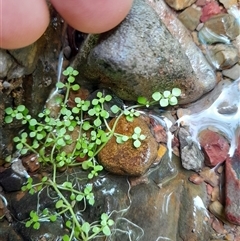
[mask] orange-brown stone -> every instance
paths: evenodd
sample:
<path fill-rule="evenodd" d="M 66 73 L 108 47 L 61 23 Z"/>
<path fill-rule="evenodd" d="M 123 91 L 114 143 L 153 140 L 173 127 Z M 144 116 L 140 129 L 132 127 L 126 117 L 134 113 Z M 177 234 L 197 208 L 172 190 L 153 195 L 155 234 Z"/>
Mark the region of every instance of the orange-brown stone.
<path fill-rule="evenodd" d="M 139 117 L 134 119 L 133 122 L 128 122 L 125 117 L 121 117 L 118 122 L 114 133 L 124 134 L 122 135 L 131 136 L 134 132 L 134 128 L 138 126 L 141 128 L 141 134 L 143 134 L 147 137 L 141 141 L 141 146 L 137 148 L 134 147 L 132 138 L 122 144 L 118 144 L 114 135 L 106 145 L 100 152 L 98 156 L 99 161 L 104 167 L 104 168 L 110 172 L 121 175 L 139 176 L 145 173 L 146 171 L 155 160 L 157 156 L 158 145 L 155 139 L 151 133 L 149 127 L 143 119 Z M 109 124 L 110 127 L 112 127 L 117 118 L 114 118 Z"/>

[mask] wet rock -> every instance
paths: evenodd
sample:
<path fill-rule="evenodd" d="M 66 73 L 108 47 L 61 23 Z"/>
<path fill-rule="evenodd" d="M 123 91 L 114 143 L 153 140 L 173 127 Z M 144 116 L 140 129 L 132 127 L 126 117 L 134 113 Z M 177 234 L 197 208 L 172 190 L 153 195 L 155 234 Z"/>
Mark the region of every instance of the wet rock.
<path fill-rule="evenodd" d="M 186 8 L 193 4 L 196 0 L 165 0 L 166 3 L 171 7 L 176 10 L 181 10 Z"/>
<path fill-rule="evenodd" d="M 227 36 L 230 40 L 234 40 L 240 33 L 240 29 L 238 20 L 233 16 L 229 14 L 219 14 L 217 15 L 210 18 L 210 19 L 205 22 L 204 27 L 209 29 L 211 31 L 217 35 Z"/>
<path fill-rule="evenodd" d="M 231 68 L 223 70 L 222 73 L 223 75 L 227 77 L 233 79 L 231 80 L 235 80 L 239 78 L 240 78 L 240 64 L 237 64 L 235 65 Z"/>
<path fill-rule="evenodd" d="M 225 136 L 230 144 L 229 155 L 232 156 L 234 152 L 237 147 L 237 140 L 239 133 L 239 124 L 240 106 L 239 97 L 240 89 L 239 82 L 240 84 L 240 79 L 237 80 L 225 86 L 220 94 L 214 102 L 210 102 L 209 108 L 203 110 L 203 107 L 200 112 L 189 115 L 189 114 L 182 116 L 176 121 L 184 125 L 188 125 L 191 133 L 192 138 L 194 142 L 198 143 L 198 135 L 201 131 L 205 129 L 212 128 Z"/>
<path fill-rule="evenodd" d="M 229 69 L 239 61 L 238 51 L 234 46 L 230 45 L 220 44 L 215 44 L 209 51 L 209 57 L 211 60 L 211 61 L 217 69 Z"/>
<path fill-rule="evenodd" d="M 149 128 L 145 122 L 140 118 L 135 118 L 132 122 L 128 122 L 125 117 L 121 117 L 115 129 L 115 132 L 123 135 L 130 136 L 134 133 L 134 128 L 138 126 L 141 128 L 141 133 L 147 137 L 141 142 L 141 146 L 139 148 L 135 148 L 131 139 L 121 144 L 118 144 L 115 137 L 112 137 L 102 150 L 98 154 L 99 162 L 103 165 L 105 169 L 112 173 L 123 175 L 138 176 L 144 174 L 146 171 L 155 160 L 157 156 L 158 145 L 151 133 Z M 112 127 L 116 119 L 113 119 L 109 124 L 110 127 Z"/>
<path fill-rule="evenodd" d="M 88 38 L 83 47 L 85 52 L 80 51 L 81 55 L 76 58 L 72 64 L 75 68 L 80 69 L 80 75 L 77 81 L 90 80 L 95 84 L 97 83 L 111 89 L 118 96 L 122 99 L 136 101 L 137 97 L 143 95 L 150 99 L 152 94 L 156 90 L 165 90 L 174 87 L 178 87 L 183 91 L 179 103 L 187 103 L 196 99 L 214 87 L 216 81 L 214 72 L 193 42 L 186 29 L 162 1 L 155 2 L 150 0 L 146 3 L 141 0 L 136 0 L 131 11 L 125 20 L 115 29 L 100 36 L 97 40 L 92 38 Z M 170 34 L 167 28 L 172 26 L 176 27 L 176 32 Z M 165 23 L 159 13 L 166 12 Z M 95 40 L 91 50 L 88 49 Z M 166 8 L 162 12 L 162 8 Z M 174 53 L 171 49 L 175 49 Z M 182 39 L 182 42 L 177 42 Z"/>
<path fill-rule="evenodd" d="M 204 180 L 203 177 L 202 177 L 196 173 L 192 174 L 189 178 L 189 182 L 190 181 L 195 184 L 198 185 L 202 183 L 203 183 Z"/>
<path fill-rule="evenodd" d="M 204 167 L 199 174 L 204 180 L 205 182 L 209 184 L 213 187 L 214 187 L 218 186 L 219 182 L 219 176 L 216 172 L 214 168 L 210 169 L 209 167 Z"/>
<path fill-rule="evenodd" d="M 184 25 L 186 27 L 190 30 L 193 31 L 198 25 L 200 21 L 201 12 L 197 9 L 192 7 L 188 7 L 188 8 L 183 11 L 183 12 L 178 15 L 178 18 Z"/>
<path fill-rule="evenodd" d="M 26 241 L 19 235 L 21 234 L 16 233 L 12 227 L 7 221 L 1 221 L 0 226 L 1 224 L 0 235 L 0 240 L 3 241 Z"/>
<path fill-rule="evenodd" d="M 180 217 L 178 225 L 179 229 L 179 234 L 178 234 L 180 238 L 176 240 L 209 240 L 209 237 L 211 234 L 208 224 L 209 214 L 205 203 L 206 197 L 206 193 L 204 192 L 205 184 L 197 185 L 192 184 L 188 182 L 183 183 L 184 187 L 182 194 L 181 202 L 183 206 L 180 210 Z M 189 212 L 189 209 L 193 211 Z"/>
<path fill-rule="evenodd" d="M 180 150 L 182 166 L 186 169 L 189 170 L 193 170 L 198 171 L 202 169 L 204 162 L 204 156 L 200 149 L 199 149 L 198 145 L 191 140 L 191 136 L 189 132 L 183 128 L 180 128 L 178 135 L 180 142 Z"/>
<path fill-rule="evenodd" d="M 211 233 L 207 224 L 208 213 L 205 207 L 205 202 L 206 196 L 204 185 L 197 186 L 187 181 L 188 175 L 178 167 L 179 173 L 176 177 L 169 182 L 163 185 L 161 189 L 156 189 L 151 181 L 155 173 L 151 173 L 149 177 L 150 181 L 149 183 L 143 183 L 136 186 L 132 187 L 130 192 L 132 203 L 125 217 L 144 230 L 142 240 L 156 241 L 160 237 L 164 237 L 164 240 L 208 240 Z M 126 240 L 123 235 L 121 240 Z M 157 172 L 161 172 L 161 169 L 158 169 Z M 147 223 L 144 221 L 147 219 Z"/>
<path fill-rule="evenodd" d="M 210 130 L 203 130 L 199 135 L 199 142 L 202 148 L 205 155 L 205 163 L 206 165 L 211 167 L 216 166 L 216 165 L 225 161 L 228 155 L 229 149 L 229 144 L 227 140 L 222 136 L 218 133 Z"/>
<path fill-rule="evenodd" d="M 0 178 L 0 184 L 6 192 L 10 192 L 17 191 L 21 190 L 21 188 L 26 179 L 22 177 L 17 174 L 10 168 L 7 169 L 1 173 Z"/>
<path fill-rule="evenodd" d="M 37 241 L 41 240 L 48 241 L 57 241 L 62 240 L 62 236 L 66 233 L 63 231 L 65 231 L 62 227 L 62 222 L 59 222 L 57 219 L 57 221 L 53 223 L 49 222 L 41 222 L 41 225 L 39 229 L 37 230 L 33 230 L 35 229 L 25 227 L 25 224 L 23 223 L 17 223 L 15 226 L 14 224 L 14 229 L 20 234 L 24 241 Z"/>
<path fill-rule="evenodd" d="M 204 6 L 203 6 L 202 10 L 202 14 L 200 19 L 202 22 L 206 22 L 207 20 L 213 16 L 218 14 L 221 13 L 221 9 L 219 5 L 216 1 L 213 1 L 208 3 Z"/>
<path fill-rule="evenodd" d="M 225 178 L 226 182 L 225 185 L 226 189 L 225 194 L 225 213 L 228 221 L 235 224 L 240 225 L 240 168 L 239 164 L 240 160 L 240 145 L 239 143 L 238 147 L 234 153 L 233 157 L 228 157 L 226 161 L 225 168 Z M 240 144 L 240 136 L 238 140 Z"/>

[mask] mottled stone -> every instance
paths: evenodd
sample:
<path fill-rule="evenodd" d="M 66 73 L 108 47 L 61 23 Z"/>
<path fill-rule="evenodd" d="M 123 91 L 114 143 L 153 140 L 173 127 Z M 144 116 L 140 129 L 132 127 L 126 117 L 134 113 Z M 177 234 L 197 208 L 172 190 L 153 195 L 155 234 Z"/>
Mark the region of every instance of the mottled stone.
<path fill-rule="evenodd" d="M 176 10 L 181 10 L 186 8 L 193 4 L 196 0 L 165 0 L 166 3 L 171 7 Z"/>
<path fill-rule="evenodd" d="M 188 103 L 195 100 L 208 91 L 213 88 L 216 83 L 215 75 L 211 67 L 193 41 L 186 29 L 166 5 L 161 1 L 156 2 L 152 1 L 145 2 L 141 0 L 136 0 L 131 11 L 124 21 L 119 26 L 113 30 L 100 36 L 98 40 L 88 38 L 83 47 L 85 52 L 80 51 L 78 56 L 74 61 L 72 66 L 80 70 L 80 75 L 76 80 L 82 83 L 83 79 L 88 80 L 88 86 L 91 80 L 93 84 L 97 83 L 101 86 L 112 89 L 114 93 L 122 99 L 136 101 L 139 95 L 151 98 L 152 93 L 157 90 L 161 91 L 175 87 L 179 87 L 182 91 L 179 103 Z M 168 16 L 163 18 L 169 23 L 163 23 L 162 17 L 158 12 L 167 12 Z M 176 28 L 176 32 L 170 34 L 167 26 Z M 89 51 L 89 48 L 95 40 L 95 44 Z M 162 11 L 162 7 L 166 9 Z"/>
<path fill-rule="evenodd" d="M 161 20 L 165 25 L 170 33 L 178 40 L 182 48 L 185 52 L 188 58 L 191 63 L 191 66 L 196 76 L 195 83 L 198 87 L 198 91 L 194 94 L 200 94 L 199 91 L 201 87 L 203 95 L 213 89 L 216 84 L 216 78 L 215 73 L 212 68 L 207 61 L 200 50 L 193 41 L 191 36 L 189 35 L 189 31 L 184 27 L 182 23 L 175 18 L 175 13 L 168 8 L 166 4 L 162 1 L 147 0 L 147 1 L 157 13 Z M 184 93 L 185 97 L 192 99 L 191 95 Z M 197 100 L 200 96 L 196 98 Z"/>
<path fill-rule="evenodd" d="M 239 144 L 232 158 L 227 158 L 225 166 L 225 181 L 226 179 L 225 186 L 226 189 L 225 194 L 225 213 L 227 218 L 229 222 L 239 225 L 240 225 L 240 164 L 239 166 L 240 158 L 240 136 L 238 139 Z"/>
<path fill-rule="evenodd" d="M 202 14 L 200 20 L 203 22 L 205 22 L 210 18 L 215 15 L 219 14 L 221 11 L 221 9 L 219 5 L 216 1 L 213 1 L 208 3 L 204 6 L 203 6 L 202 10 Z"/>
<path fill-rule="evenodd" d="M 195 143 L 191 140 L 191 136 L 189 132 L 183 128 L 180 128 L 178 135 L 180 142 L 180 150 L 182 166 L 186 169 L 189 170 L 193 170 L 198 171 L 202 169 L 204 162 L 204 156 L 200 149 L 199 148 L 196 143 Z"/>
<path fill-rule="evenodd" d="M 205 22 L 204 26 L 214 33 L 221 36 L 227 36 L 230 40 L 234 40 L 240 33 L 240 29 L 238 20 L 233 16 L 229 14 L 219 14 L 217 15 L 212 17 Z"/>
<path fill-rule="evenodd" d="M 210 49 L 209 50 L 209 56 L 210 60 L 214 65 L 217 69 L 229 69 L 239 61 L 238 51 L 235 47 L 231 45 L 221 44 L 216 44 Z"/>
<path fill-rule="evenodd" d="M 198 9 L 191 7 L 187 7 L 183 12 L 178 15 L 178 18 L 184 25 L 186 27 L 190 30 L 193 31 L 198 25 L 200 21 L 199 21 L 201 14 L 201 13 Z"/>
<path fill-rule="evenodd" d="M 225 77 L 232 78 L 230 79 L 235 80 L 239 78 L 240 78 L 240 64 L 237 64 L 235 65 L 231 68 L 223 70 L 222 73 Z"/>
<path fill-rule="evenodd" d="M 109 141 L 99 153 L 98 155 L 99 161 L 104 167 L 107 170 L 112 173 L 123 175 L 138 176 L 144 174 L 150 166 L 155 160 L 157 156 L 158 145 L 150 131 L 150 130 L 145 121 L 140 118 L 135 118 L 132 122 L 128 122 L 125 117 L 121 117 L 116 125 L 115 132 L 123 135 L 130 136 L 134 133 L 134 128 L 138 126 L 141 128 L 141 133 L 147 137 L 141 142 L 141 146 L 139 148 L 135 148 L 131 139 L 121 144 L 118 144 L 115 137 L 112 137 Z M 110 128 L 115 124 L 116 119 L 114 118 L 109 124 Z"/>
<path fill-rule="evenodd" d="M 225 161 L 228 155 L 229 149 L 229 144 L 228 142 L 223 136 L 216 132 L 206 129 L 208 130 L 203 130 L 199 135 L 199 142 L 205 154 L 205 163 L 206 165 L 211 167 L 216 166 L 216 165 Z"/>

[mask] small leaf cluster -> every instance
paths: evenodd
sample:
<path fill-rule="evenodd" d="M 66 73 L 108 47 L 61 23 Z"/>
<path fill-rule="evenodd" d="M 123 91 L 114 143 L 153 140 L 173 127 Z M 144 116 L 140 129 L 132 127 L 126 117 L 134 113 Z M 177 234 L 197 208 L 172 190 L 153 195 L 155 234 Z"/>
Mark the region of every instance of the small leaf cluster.
<path fill-rule="evenodd" d="M 162 93 L 160 92 L 156 92 L 152 94 L 152 97 L 154 101 L 150 102 L 146 97 L 139 97 L 138 99 L 138 103 L 146 106 L 147 107 L 156 103 L 160 103 L 158 104 L 162 107 L 166 107 L 170 105 L 173 106 L 178 104 L 178 101 L 177 96 L 178 98 L 181 94 L 181 90 L 178 88 L 173 88 L 172 91 L 167 90 Z"/>
<path fill-rule="evenodd" d="M 143 134 L 141 134 L 141 128 L 137 126 L 137 127 L 134 128 L 134 132 L 131 137 L 124 135 L 119 134 L 115 134 L 116 138 L 116 142 L 120 144 L 121 144 L 129 140 L 130 139 L 134 140 L 133 141 L 133 144 L 135 148 L 139 148 L 141 145 L 141 141 L 145 140 L 146 138 L 147 137 Z"/>
<path fill-rule="evenodd" d="M 25 224 L 26 227 L 30 227 L 31 226 L 36 230 L 38 230 L 40 227 L 40 223 L 43 222 L 50 222 L 48 221 L 55 222 L 57 219 L 57 215 L 55 214 L 51 214 L 47 208 L 46 208 L 41 212 L 37 212 L 32 210 L 30 213 L 30 218 Z"/>
<path fill-rule="evenodd" d="M 105 109 L 103 104 L 111 100 L 111 95 L 103 96 L 102 92 L 97 94 L 96 98 L 91 101 L 87 100 L 82 100 L 79 96 L 74 99 L 75 104 L 74 107 L 69 108 L 68 103 L 70 92 L 79 90 L 80 86 L 74 83 L 78 72 L 69 66 L 63 73 L 66 77 L 66 83 L 58 82 L 57 89 L 63 89 L 65 93 L 65 98 L 56 98 L 57 104 L 61 107 L 57 115 L 52 116 L 50 109 L 44 109 L 35 119 L 30 115 L 28 110 L 23 104 L 14 109 L 10 107 L 5 109 L 5 123 L 11 123 L 14 119 L 18 120 L 28 128 L 15 137 L 16 149 L 23 155 L 33 153 L 37 154 L 38 160 L 44 164 L 48 164 L 52 166 L 52 176 L 45 176 L 37 183 L 30 177 L 22 188 L 23 191 L 27 191 L 31 194 L 37 193 L 44 188 L 50 188 L 57 194 L 58 200 L 55 205 L 56 213 L 53 215 L 46 210 L 31 211 L 29 219 L 26 223 L 26 227 L 31 227 L 39 230 L 41 222 L 48 221 L 54 221 L 57 216 L 70 217 L 66 222 L 66 227 L 74 227 L 69 238 L 64 237 L 64 240 L 71 240 L 74 238 L 78 240 L 89 240 L 103 232 L 110 235 L 106 230 L 107 226 L 103 228 L 100 222 L 95 222 L 93 226 L 78 219 L 74 212 L 74 208 L 77 203 L 82 202 L 84 206 L 83 212 L 87 205 L 93 206 L 95 201 L 93 191 L 93 186 L 89 184 L 79 190 L 78 185 L 74 185 L 74 181 L 66 181 L 62 183 L 58 183 L 56 174 L 58 168 L 66 166 L 74 166 L 81 165 L 83 169 L 89 171 L 88 178 L 92 179 L 104 168 L 98 164 L 95 157 L 101 148 L 106 144 L 110 137 L 110 133 L 105 132 L 102 128 L 102 124 L 107 122 L 109 115 Z M 90 225 L 92 234 L 87 238 L 87 233 L 88 225 Z M 85 158 L 85 162 L 78 162 L 76 158 Z M 70 152 L 66 147 L 71 147 Z"/>
<path fill-rule="evenodd" d="M 91 224 L 87 222 L 84 222 L 80 229 L 76 229 L 78 228 L 73 229 L 73 225 L 72 223 L 68 221 L 66 224 L 66 225 L 69 229 L 74 230 L 74 235 L 78 237 L 80 236 L 81 238 L 81 240 L 88 241 L 86 240 L 91 240 L 97 237 L 101 233 L 106 236 L 110 236 L 111 235 L 111 231 L 110 227 L 114 225 L 114 221 L 108 217 L 110 216 L 105 213 L 102 213 L 101 218 L 100 224 L 96 223 L 95 222 Z M 63 241 L 69 241 L 71 240 L 71 236 L 70 236 L 66 234 L 66 235 L 63 236 Z"/>

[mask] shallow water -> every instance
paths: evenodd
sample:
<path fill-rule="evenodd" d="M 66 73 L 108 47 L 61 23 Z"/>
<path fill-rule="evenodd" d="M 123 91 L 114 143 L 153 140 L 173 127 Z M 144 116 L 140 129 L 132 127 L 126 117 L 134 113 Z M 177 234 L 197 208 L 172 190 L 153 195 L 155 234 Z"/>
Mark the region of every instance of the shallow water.
<path fill-rule="evenodd" d="M 189 130 L 192 136 L 191 137 L 193 141 L 197 143 L 200 147 L 198 140 L 198 135 L 201 131 L 210 127 L 224 135 L 228 140 L 230 144 L 229 155 L 233 156 L 234 152 L 237 147 L 238 143 L 238 138 L 240 135 L 240 78 L 239 78 L 223 89 L 221 93 L 218 97 L 209 108 L 200 112 L 189 115 L 185 115 L 177 120 L 178 126 L 181 122 L 184 125 L 189 126 Z"/>

